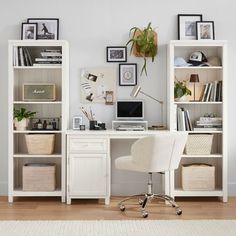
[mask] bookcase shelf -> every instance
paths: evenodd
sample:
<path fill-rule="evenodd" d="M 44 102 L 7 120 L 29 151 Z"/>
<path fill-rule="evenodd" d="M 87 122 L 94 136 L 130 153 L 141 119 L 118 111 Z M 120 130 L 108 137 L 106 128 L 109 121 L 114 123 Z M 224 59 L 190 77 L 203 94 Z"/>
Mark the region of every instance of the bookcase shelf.
<path fill-rule="evenodd" d="M 21 109 L 22 107 L 28 110 L 36 112 L 35 119 L 58 119 L 58 125 L 57 130 L 25 130 L 21 131 L 15 130 L 12 122 L 9 122 L 8 132 L 9 140 L 8 152 L 9 152 L 8 178 L 9 182 L 8 195 L 8 201 L 13 202 L 15 196 L 57 196 L 61 197 L 62 202 L 65 202 L 65 155 L 66 157 L 65 132 L 68 127 L 68 112 L 69 114 L 68 97 L 69 67 L 68 61 L 69 59 L 69 49 L 68 42 L 64 40 L 10 40 L 8 44 L 8 50 L 9 60 L 8 64 L 9 76 L 9 87 L 8 120 L 13 121 L 13 108 Z M 36 192 L 30 190 L 29 192 L 23 191 L 23 166 L 28 163 L 31 164 L 37 163 L 42 164 L 55 163 L 56 167 L 56 190 L 51 192 L 47 191 Z M 27 134 L 55 134 L 54 149 L 52 154 L 48 155 L 33 155 L 28 153 L 25 136 Z M 23 100 L 23 85 L 28 83 L 51 84 L 55 84 L 56 92 L 56 101 L 51 101 L 44 100 L 30 101 Z M 60 54 L 58 62 L 49 62 L 51 59 L 42 56 L 42 52 L 57 52 Z M 23 50 L 23 59 L 24 63 L 22 63 L 22 56 L 20 48 Z M 40 65 L 30 66 L 38 61 Z M 59 63 L 57 64 L 42 64 L 44 63 Z"/>
<path fill-rule="evenodd" d="M 180 119 L 180 110 L 184 118 L 183 121 L 189 123 L 185 125 L 185 129 L 188 134 L 213 134 L 213 141 L 211 154 L 207 155 L 196 154 L 194 155 L 189 155 L 183 154 L 181 159 L 180 166 L 177 170 L 170 172 L 170 184 L 171 188 L 170 193 L 172 197 L 181 196 L 213 196 L 222 197 L 223 201 L 226 202 L 228 197 L 227 192 L 227 108 L 227 54 L 227 42 L 216 40 L 207 42 L 195 40 L 190 41 L 174 40 L 169 42 L 168 51 L 168 76 L 169 80 L 168 93 L 168 107 L 169 105 L 168 123 L 169 129 L 173 131 L 182 128 L 182 123 L 177 123 L 177 118 Z M 184 164 L 191 164 L 193 163 L 203 163 L 215 166 L 215 178 L 216 188 L 212 191 L 185 191 L 182 189 L 181 178 L 181 166 Z M 215 84 L 215 90 L 217 84 L 217 91 L 221 91 L 218 93 L 214 91 L 213 95 L 217 97 L 216 101 L 211 101 L 215 99 L 210 99 L 207 101 L 193 101 L 193 96 L 190 97 L 189 101 L 174 101 L 174 82 L 176 78 L 178 81 L 188 80 L 193 73 L 199 75 L 199 83 L 196 83 L 196 100 L 199 100 L 201 92 L 204 91 L 204 87 L 207 84 Z M 196 51 L 200 51 L 204 53 L 206 57 L 217 56 L 221 61 L 222 66 L 196 67 L 174 67 L 174 57 L 181 57 L 188 61 L 190 54 Z M 222 130 L 210 130 L 210 128 L 195 131 L 191 130 L 191 125 L 194 126 L 197 120 L 201 117 L 209 116 L 213 116 L 211 115 L 222 118 Z M 193 83 L 187 83 L 187 87 L 193 92 Z"/>

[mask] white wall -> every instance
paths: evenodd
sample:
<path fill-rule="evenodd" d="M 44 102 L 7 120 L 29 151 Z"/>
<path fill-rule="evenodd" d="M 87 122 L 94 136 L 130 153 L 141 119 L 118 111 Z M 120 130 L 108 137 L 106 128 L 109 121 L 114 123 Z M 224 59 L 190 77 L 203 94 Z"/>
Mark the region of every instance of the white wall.
<path fill-rule="evenodd" d="M 118 64 L 107 64 L 105 57 L 105 47 L 108 46 L 124 45 L 128 38 L 128 31 L 133 26 L 146 26 L 150 20 L 153 26 L 157 28 L 159 40 L 159 52 L 155 62 L 148 64 L 149 77 L 139 77 L 138 81 L 143 87 L 143 89 L 157 98 L 166 100 L 166 46 L 171 39 L 177 39 L 177 14 L 198 13 L 203 14 L 203 20 L 213 20 L 215 23 L 215 31 L 216 39 L 227 39 L 229 43 L 229 89 L 228 93 L 229 99 L 229 112 L 228 116 L 229 126 L 229 188 L 230 194 L 236 194 L 236 147 L 234 144 L 234 133 L 236 133 L 236 123 L 234 118 L 235 112 L 234 106 L 236 82 L 236 76 L 235 67 L 236 59 L 235 55 L 236 49 L 236 30 L 233 17 L 235 9 L 229 5 L 234 1 L 227 0 L 223 1 L 219 0 L 212 1 L 208 0 L 199 0 L 194 3 L 188 0 L 171 1 L 149 0 L 144 1 L 138 0 L 85 0 L 49 0 L 42 0 L 38 1 L 26 0 L 1 0 L 0 15 L 0 103 L 1 110 L 0 129 L 0 194 L 7 195 L 7 74 L 7 39 L 20 39 L 20 33 L 21 23 L 30 17 L 56 17 L 60 19 L 60 39 L 65 39 L 69 41 L 70 45 L 70 118 L 74 115 L 80 114 L 79 107 L 79 76 L 80 68 L 92 66 L 115 66 L 118 70 Z M 107 123 L 111 121 L 114 115 L 114 106 L 95 105 L 93 108 L 96 114 L 96 118 Z M 146 117 L 150 124 L 155 124 L 159 117 L 159 108 L 157 104 L 151 100 L 139 96 L 146 101 Z M 129 98 L 130 88 L 118 87 L 118 98 Z M 116 181 L 120 182 L 124 181 L 121 174 L 114 173 L 113 184 L 116 185 Z M 142 179 L 142 176 L 133 175 L 135 176 L 126 175 L 126 179 L 130 179 L 134 182 L 138 179 Z M 140 59 L 129 57 L 129 62 L 137 62 L 140 69 L 142 61 Z M 116 143 L 114 149 L 117 150 Z"/>

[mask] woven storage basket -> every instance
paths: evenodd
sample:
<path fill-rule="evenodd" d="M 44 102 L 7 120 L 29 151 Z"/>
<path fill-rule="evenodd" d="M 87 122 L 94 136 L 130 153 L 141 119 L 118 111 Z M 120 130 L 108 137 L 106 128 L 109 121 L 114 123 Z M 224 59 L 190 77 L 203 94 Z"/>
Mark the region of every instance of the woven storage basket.
<path fill-rule="evenodd" d="M 23 167 L 23 191 L 54 191 L 56 187 L 56 164 L 25 164 Z"/>
<path fill-rule="evenodd" d="M 213 134 L 189 134 L 185 148 L 185 153 L 188 155 L 200 154 L 204 154 L 208 155 L 211 154 L 212 145 L 213 139 Z"/>
<path fill-rule="evenodd" d="M 29 155 L 30 154 L 52 154 L 54 150 L 55 138 L 55 134 L 27 134 L 25 135 L 26 139 L 26 143 Z"/>
<path fill-rule="evenodd" d="M 188 190 L 192 191 L 201 190 L 214 190 L 215 188 L 215 166 L 204 164 L 191 164 L 189 165 L 182 165 L 182 186 L 183 190 Z"/>

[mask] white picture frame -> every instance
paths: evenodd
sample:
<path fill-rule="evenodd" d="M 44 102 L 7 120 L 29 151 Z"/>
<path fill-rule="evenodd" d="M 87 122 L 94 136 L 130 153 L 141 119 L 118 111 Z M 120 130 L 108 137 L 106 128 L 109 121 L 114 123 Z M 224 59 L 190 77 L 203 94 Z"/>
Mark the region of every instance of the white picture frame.
<path fill-rule="evenodd" d="M 82 125 L 83 121 L 83 117 L 81 116 L 74 116 L 72 120 L 72 126 L 73 130 L 80 130 L 80 125 Z"/>

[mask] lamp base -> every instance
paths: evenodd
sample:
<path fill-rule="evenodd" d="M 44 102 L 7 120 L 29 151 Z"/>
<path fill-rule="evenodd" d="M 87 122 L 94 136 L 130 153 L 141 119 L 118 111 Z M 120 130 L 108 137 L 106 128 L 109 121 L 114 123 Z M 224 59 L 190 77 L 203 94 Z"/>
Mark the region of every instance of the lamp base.
<path fill-rule="evenodd" d="M 154 125 L 150 127 L 147 128 L 150 130 L 166 130 L 166 127 L 161 125 Z"/>

